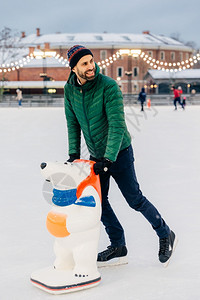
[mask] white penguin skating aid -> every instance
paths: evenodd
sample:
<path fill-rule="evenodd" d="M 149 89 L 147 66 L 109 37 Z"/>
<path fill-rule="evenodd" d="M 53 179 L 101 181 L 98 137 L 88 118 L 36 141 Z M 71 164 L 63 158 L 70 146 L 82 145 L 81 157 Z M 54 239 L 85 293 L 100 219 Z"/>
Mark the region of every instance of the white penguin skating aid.
<path fill-rule="evenodd" d="M 45 178 L 45 182 L 43 192 L 45 199 L 53 204 L 51 211 L 47 215 L 46 225 L 49 232 L 55 237 L 54 250 L 56 257 L 54 264 L 50 267 L 38 270 L 31 274 L 31 281 L 34 286 L 53 294 L 59 294 L 71 292 L 96 286 L 100 282 L 101 278 L 97 268 L 97 252 L 100 228 L 101 208 L 101 193 L 99 176 L 95 175 L 93 168 L 94 162 L 83 160 L 77 160 L 72 163 L 42 163 L 41 168 L 42 174 Z"/>

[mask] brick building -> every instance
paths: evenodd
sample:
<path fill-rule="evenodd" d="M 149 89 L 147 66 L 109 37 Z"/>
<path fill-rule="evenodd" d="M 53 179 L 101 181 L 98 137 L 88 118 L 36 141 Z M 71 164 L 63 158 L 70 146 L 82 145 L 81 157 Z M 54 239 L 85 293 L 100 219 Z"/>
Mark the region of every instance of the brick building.
<path fill-rule="evenodd" d="M 30 94 L 39 93 L 45 90 L 53 91 L 57 93 L 63 93 L 63 87 L 68 77 L 70 70 L 66 65 L 67 54 L 67 49 L 76 44 L 81 44 L 91 49 L 94 55 L 96 62 L 102 67 L 101 72 L 111 77 L 117 81 L 121 88 L 123 93 L 135 94 L 139 92 L 142 86 L 149 83 L 144 78 L 148 71 L 154 67 L 152 61 L 159 61 L 160 65 L 168 64 L 168 65 L 190 59 L 193 54 L 193 49 L 171 38 L 165 36 L 152 34 L 148 30 L 140 34 L 126 34 L 94 33 L 71 33 L 41 34 L 38 27 L 36 33 L 26 36 L 26 32 L 22 32 L 21 38 L 19 39 L 18 48 L 13 48 L 16 53 L 14 62 L 10 57 L 0 65 L 0 78 L 4 80 L 3 84 L 6 88 L 7 92 L 14 93 L 17 87 L 21 87 L 24 93 Z M 40 58 L 29 59 L 24 58 L 29 55 L 35 57 L 35 53 L 41 53 Z M 45 53 L 55 53 L 61 55 L 57 58 L 46 55 L 42 55 Z M 118 51 L 121 55 L 115 56 Z M 143 51 L 143 57 L 140 56 Z M 23 57 L 26 63 L 23 62 Z"/>

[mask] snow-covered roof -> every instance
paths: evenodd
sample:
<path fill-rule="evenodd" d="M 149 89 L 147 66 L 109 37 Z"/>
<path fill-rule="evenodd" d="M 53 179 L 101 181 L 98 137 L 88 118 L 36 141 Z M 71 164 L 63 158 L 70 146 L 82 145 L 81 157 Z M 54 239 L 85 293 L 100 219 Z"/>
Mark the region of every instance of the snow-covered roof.
<path fill-rule="evenodd" d="M 44 82 L 42 81 L 4 81 L 4 87 L 7 88 L 17 89 L 18 88 L 43 88 L 44 84 Z M 45 81 L 45 86 L 48 88 L 64 88 L 64 86 L 66 83 L 66 81 Z"/>
<path fill-rule="evenodd" d="M 31 59 L 27 64 L 22 67 L 25 68 L 40 68 L 44 67 L 44 66 L 49 68 L 50 67 L 57 67 L 55 68 L 59 67 L 60 68 L 65 67 L 66 69 L 66 63 L 63 64 L 53 57 L 46 57 L 44 61 L 42 58 L 38 59 Z"/>
<path fill-rule="evenodd" d="M 29 49 L 27 48 L 21 48 L 23 49 L 17 48 L 13 48 L 15 49 L 11 49 L 3 54 L 0 50 L 0 66 L 1 68 L 6 67 L 10 67 L 10 64 L 13 63 L 18 62 L 18 64 L 23 63 L 23 68 L 41 68 L 45 66 L 48 67 L 60 67 L 58 68 L 66 67 L 66 63 L 62 60 L 56 59 L 53 57 L 47 57 L 46 56 L 45 61 L 41 58 L 31 59 L 23 61 L 24 60 L 22 59 L 27 57 L 29 53 Z"/>
<path fill-rule="evenodd" d="M 186 46 L 180 42 L 168 37 L 162 35 L 148 34 L 117 33 L 56 33 L 54 34 L 46 34 L 38 36 L 34 34 L 29 35 L 21 39 L 20 43 L 26 46 L 31 46 L 42 45 L 45 43 L 50 43 L 51 48 L 58 46 L 63 46 L 67 48 L 75 44 L 82 44 L 87 45 L 94 48 L 99 48 L 112 47 L 117 48 L 122 47 L 156 48 L 160 47 L 173 49 L 178 48 L 191 51 L 192 50 L 190 47 Z"/>
<path fill-rule="evenodd" d="M 170 78 L 179 79 L 200 79 L 200 69 L 186 69 L 188 70 L 184 70 L 175 72 L 168 72 L 160 70 L 149 70 L 148 72 L 152 78 L 157 79 L 172 79 Z"/>
<path fill-rule="evenodd" d="M 62 48 L 67 49 L 76 44 L 82 44 L 92 49 L 96 48 L 103 49 L 113 48 L 114 49 L 123 49 L 128 48 L 141 49 L 166 49 L 174 50 L 187 51 L 192 52 L 192 48 L 186 46 L 180 42 L 168 37 L 162 35 L 148 34 L 116 33 L 56 33 L 54 34 L 45 34 L 43 35 L 31 34 L 23 38 L 19 38 L 16 40 L 13 48 L 10 48 L 5 51 L 2 48 L 0 51 L 0 65 L 5 64 L 9 64 L 19 60 L 25 57 L 29 54 L 29 47 L 35 47 L 35 48 L 39 45 L 43 48 L 45 43 L 49 43 L 51 49 Z M 36 66 L 38 64 L 33 61 L 27 65 L 27 67 L 32 65 Z M 63 65 L 58 65 L 52 60 L 50 64 L 54 64 L 54 67 Z"/>

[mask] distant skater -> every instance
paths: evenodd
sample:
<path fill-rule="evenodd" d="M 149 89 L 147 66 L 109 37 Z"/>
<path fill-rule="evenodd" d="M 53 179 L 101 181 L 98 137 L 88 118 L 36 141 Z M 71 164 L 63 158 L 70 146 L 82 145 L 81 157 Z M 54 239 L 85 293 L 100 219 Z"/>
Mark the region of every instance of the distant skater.
<path fill-rule="evenodd" d="M 141 103 L 141 111 L 144 111 L 144 103 L 146 100 L 146 95 L 145 90 L 146 89 L 142 88 L 140 93 L 139 94 L 138 99 Z"/>
<path fill-rule="evenodd" d="M 22 106 L 22 91 L 19 89 L 17 89 L 16 92 L 17 93 L 16 100 L 18 101 L 18 105 L 20 109 Z"/>
<path fill-rule="evenodd" d="M 182 103 L 183 109 L 185 109 L 186 103 L 186 97 L 184 95 Z"/>
<path fill-rule="evenodd" d="M 179 94 L 180 99 L 180 101 L 183 93 L 181 85 L 180 87 L 179 85 L 177 89 Z"/>
<path fill-rule="evenodd" d="M 180 94 L 181 94 L 180 90 L 176 89 L 174 85 L 172 88 L 173 89 L 174 97 L 174 102 L 175 110 L 177 110 L 177 101 L 183 109 L 184 109 L 184 108 L 181 102 Z"/>

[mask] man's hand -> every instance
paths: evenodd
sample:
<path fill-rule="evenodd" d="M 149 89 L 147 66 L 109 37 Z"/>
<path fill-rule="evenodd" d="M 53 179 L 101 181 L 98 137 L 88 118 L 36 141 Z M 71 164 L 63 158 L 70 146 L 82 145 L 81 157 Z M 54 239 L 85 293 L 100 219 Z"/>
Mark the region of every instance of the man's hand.
<path fill-rule="evenodd" d="M 75 153 L 76 154 L 70 154 L 69 156 L 69 160 L 68 158 L 67 162 L 72 162 L 77 159 L 80 159 L 80 155 Z"/>
<path fill-rule="evenodd" d="M 104 174 L 108 171 L 112 164 L 112 161 L 109 160 L 105 158 L 102 158 L 101 161 L 95 163 L 93 167 L 94 171 L 96 175 L 100 174 Z"/>

